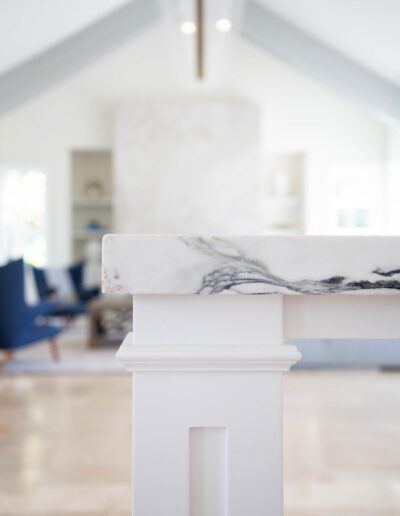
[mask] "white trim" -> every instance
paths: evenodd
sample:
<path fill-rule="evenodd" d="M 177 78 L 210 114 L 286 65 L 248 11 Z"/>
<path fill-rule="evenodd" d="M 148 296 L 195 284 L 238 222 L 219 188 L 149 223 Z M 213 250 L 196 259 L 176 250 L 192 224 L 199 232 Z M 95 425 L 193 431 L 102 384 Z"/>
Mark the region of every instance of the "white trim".
<path fill-rule="evenodd" d="M 229 346 L 213 347 L 209 345 L 204 347 L 194 346 L 146 346 L 134 345 L 132 333 L 127 334 L 117 354 L 117 360 L 131 372 L 182 371 L 275 371 L 285 372 L 302 357 L 295 345 L 252 346 Z"/>
<path fill-rule="evenodd" d="M 385 123 L 390 123 L 398 128 L 400 120 L 400 89 L 395 85 L 333 49 L 299 29 L 256 1 L 249 0 L 244 10 L 244 19 L 241 29 L 243 35 L 264 50 L 324 84 L 333 91 L 361 105 L 371 113 Z"/>

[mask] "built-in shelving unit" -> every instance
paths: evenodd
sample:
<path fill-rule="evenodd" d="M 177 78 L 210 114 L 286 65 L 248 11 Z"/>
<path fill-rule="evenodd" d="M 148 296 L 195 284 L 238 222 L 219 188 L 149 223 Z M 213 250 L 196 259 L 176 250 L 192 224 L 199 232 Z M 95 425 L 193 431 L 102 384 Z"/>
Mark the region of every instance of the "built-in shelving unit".
<path fill-rule="evenodd" d="M 264 232 L 270 234 L 300 234 L 304 233 L 304 205 L 305 157 L 303 153 L 283 153 L 267 155 L 264 160 L 263 178 L 264 182 L 262 214 L 263 212 Z"/>
<path fill-rule="evenodd" d="M 76 150 L 72 152 L 71 161 L 72 222 L 72 254 L 74 260 L 86 259 L 92 269 L 93 283 L 99 274 L 101 259 L 101 239 L 104 234 L 111 231 L 113 226 L 112 157 L 111 150 Z"/>

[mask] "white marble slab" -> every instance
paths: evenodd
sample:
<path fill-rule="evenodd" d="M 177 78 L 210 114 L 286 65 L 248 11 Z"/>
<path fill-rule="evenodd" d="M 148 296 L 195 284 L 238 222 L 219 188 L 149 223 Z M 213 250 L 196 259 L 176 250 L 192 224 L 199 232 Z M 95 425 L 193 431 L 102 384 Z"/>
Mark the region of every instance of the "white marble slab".
<path fill-rule="evenodd" d="M 301 294 L 339 294 L 344 293 L 377 294 L 400 294 L 400 237 L 379 236 L 375 237 L 281 236 L 216 236 L 106 235 L 103 241 L 103 292 L 110 293 L 150 294 L 259 294 L 280 293 L 292 295 Z"/>

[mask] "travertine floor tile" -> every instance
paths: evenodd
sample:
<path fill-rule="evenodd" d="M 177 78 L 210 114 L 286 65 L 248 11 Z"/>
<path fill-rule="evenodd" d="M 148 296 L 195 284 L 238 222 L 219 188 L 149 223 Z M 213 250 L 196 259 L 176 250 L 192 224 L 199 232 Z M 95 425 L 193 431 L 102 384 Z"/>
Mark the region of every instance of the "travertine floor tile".
<path fill-rule="evenodd" d="M 114 376 L 0 377 L 0 515 L 63 516 L 130 516 L 130 424 L 131 394 L 130 377 L 123 375 Z M 398 516 L 400 512 L 400 374 L 386 374 L 370 372 L 293 372 L 285 376 L 285 516 Z"/>

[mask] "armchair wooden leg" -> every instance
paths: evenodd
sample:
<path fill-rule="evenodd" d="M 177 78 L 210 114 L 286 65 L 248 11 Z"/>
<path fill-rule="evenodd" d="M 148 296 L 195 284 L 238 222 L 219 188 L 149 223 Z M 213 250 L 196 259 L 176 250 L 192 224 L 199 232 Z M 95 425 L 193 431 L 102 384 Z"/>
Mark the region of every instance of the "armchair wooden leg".
<path fill-rule="evenodd" d="M 65 327 L 67 327 L 72 323 L 73 319 L 73 317 L 69 315 L 64 317 L 64 323 Z"/>
<path fill-rule="evenodd" d="M 5 367 L 7 363 L 13 359 L 14 354 L 14 350 L 12 349 L 6 349 L 5 348 L 3 357 L 0 360 L 0 370 Z"/>
<path fill-rule="evenodd" d="M 57 339 L 49 339 L 49 343 L 51 356 L 54 361 L 59 361 L 60 359 L 60 353 L 58 344 L 56 340 Z"/>

